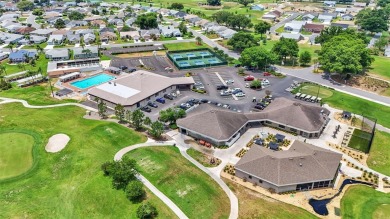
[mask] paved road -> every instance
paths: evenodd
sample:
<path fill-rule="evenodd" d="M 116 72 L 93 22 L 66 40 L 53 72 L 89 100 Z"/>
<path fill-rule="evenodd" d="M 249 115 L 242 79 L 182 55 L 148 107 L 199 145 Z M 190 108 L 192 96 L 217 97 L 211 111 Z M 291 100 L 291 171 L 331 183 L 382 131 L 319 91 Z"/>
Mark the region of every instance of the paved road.
<path fill-rule="evenodd" d="M 31 14 L 30 15 L 27 19 L 26 22 L 27 24 L 31 24 L 32 26 L 33 27 L 37 29 L 40 29 L 41 27 L 41 25 L 35 22 L 35 20 L 36 16 Z"/>
<path fill-rule="evenodd" d="M 115 44 L 101 45 L 102 48 L 109 47 L 109 48 L 116 47 L 132 46 L 141 45 L 147 45 L 164 44 L 176 43 L 189 42 L 195 42 L 195 41 L 194 37 L 193 39 L 174 40 L 165 41 L 161 41 L 145 42 L 135 43 L 131 43 Z"/>
<path fill-rule="evenodd" d="M 272 33 L 276 33 L 274 32 L 279 28 L 283 26 L 287 23 L 293 20 L 300 15 L 301 15 L 301 13 L 293 12 L 291 12 L 291 16 L 290 16 L 287 18 L 275 24 L 275 25 L 270 28 L 270 32 Z"/>
<path fill-rule="evenodd" d="M 300 69 L 296 69 L 286 68 L 281 66 L 277 66 L 278 70 L 283 73 L 299 78 L 320 84 L 329 87 L 333 88 L 339 91 L 353 95 L 359 97 L 387 106 L 390 106 L 390 98 L 366 91 L 354 88 L 349 86 L 338 84 L 326 79 L 322 78 L 322 74 L 316 74 L 312 73 L 313 71 L 313 67 L 306 68 Z"/>

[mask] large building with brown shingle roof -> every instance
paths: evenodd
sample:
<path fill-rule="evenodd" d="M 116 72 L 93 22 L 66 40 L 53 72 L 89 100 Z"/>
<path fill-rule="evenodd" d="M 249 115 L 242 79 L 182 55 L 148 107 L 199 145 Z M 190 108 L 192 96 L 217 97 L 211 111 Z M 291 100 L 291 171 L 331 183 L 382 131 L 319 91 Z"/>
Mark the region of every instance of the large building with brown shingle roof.
<path fill-rule="evenodd" d="M 197 139 L 201 139 L 209 142 L 215 145 L 231 145 L 245 132 L 248 127 L 261 124 L 273 127 L 297 134 L 309 138 L 318 138 L 322 132 L 329 120 L 328 116 L 330 112 L 325 108 L 318 106 L 305 104 L 284 98 L 276 98 L 263 112 L 244 113 L 240 113 L 221 108 L 210 104 L 203 104 L 194 109 L 184 118 L 178 120 L 177 124 L 181 132 Z"/>
<path fill-rule="evenodd" d="M 342 155 L 338 153 L 315 146 L 299 141 L 295 141 L 288 150 L 280 151 L 274 151 L 259 145 L 253 145 L 250 149 L 235 166 L 235 175 L 240 178 L 268 189 L 273 189 L 278 193 L 289 191 L 295 191 L 308 190 L 317 188 L 332 187 L 333 181 L 336 177 Z"/>

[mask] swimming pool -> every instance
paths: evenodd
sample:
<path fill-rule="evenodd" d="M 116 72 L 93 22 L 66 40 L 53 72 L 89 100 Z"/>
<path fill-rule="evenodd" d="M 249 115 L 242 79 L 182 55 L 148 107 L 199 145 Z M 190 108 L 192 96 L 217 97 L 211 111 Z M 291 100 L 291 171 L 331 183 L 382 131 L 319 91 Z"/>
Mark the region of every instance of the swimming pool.
<path fill-rule="evenodd" d="M 106 74 L 99 74 L 85 79 L 70 83 L 71 85 L 80 89 L 84 89 L 101 84 L 111 80 L 115 78 L 116 77 Z"/>

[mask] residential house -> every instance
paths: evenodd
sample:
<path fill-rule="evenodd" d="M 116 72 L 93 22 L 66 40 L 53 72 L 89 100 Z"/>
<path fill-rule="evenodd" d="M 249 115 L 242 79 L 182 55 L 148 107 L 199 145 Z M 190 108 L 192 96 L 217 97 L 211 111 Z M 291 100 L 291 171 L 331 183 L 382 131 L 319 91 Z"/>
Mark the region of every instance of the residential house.
<path fill-rule="evenodd" d="M 19 43 L 17 42 L 21 40 L 25 37 L 22 35 L 18 34 L 14 34 L 10 33 L 0 32 L 0 41 L 4 42 L 5 44 L 16 43 L 14 44 Z"/>
<path fill-rule="evenodd" d="M 24 62 L 28 59 L 25 57 L 28 57 L 32 59 L 36 59 L 37 57 L 37 53 L 32 51 L 23 50 L 20 50 L 12 52 L 9 55 L 9 59 L 11 63 L 19 63 Z"/>
<path fill-rule="evenodd" d="M 324 1 L 323 4 L 324 6 L 331 7 L 335 7 L 336 5 L 336 1 Z"/>
<path fill-rule="evenodd" d="M 74 34 L 78 34 L 82 36 L 88 34 L 94 34 L 94 30 L 90 29 L 81 29 L 73 31 L 76 33 Z"/>
<path fill-rule="evenodd" d="M 204 27 L 207 23 L 212 23 L 210 21 L 205 19 L 202 19 L 196 22 L 195 23 L 196 26 Z"/>
<path fill-rule="evenodd" d="M 265 10 L 265 6 L 264 6 L 261 4 L 256 4 L 251 6 L 251 10 L 260 11 L 264 11 Z"/>
<path fill-rule="evenodd" d="M 14 32 L 17 34 L 21 34 L 23 35 L 28 34 L 33 31 L 37 29 L 33 27 L 24 26 L 22 27 L 21 27 Z"/>
<path fill-rule="evenodd" d="M 233 35 L 237 33 L 237 31 L 231 29 L 227 29 L 223 31 L 218 33 L 220 37 L 224 38 L 225 39 L 229 39 L 233 37 Z"/>
<path fill-rule="evenodd" d="M 310 13 L 303 15 L 302 18 L 303 21 L 311 21 L 317 17 L 318 15 L 317 13 L 317 15 Z"/>
<path fill-rule="evenodd" d="M 384 54 L 385 55 L 383 56 L 390 57 L 390 45 L 388 45 L 385 49 Z"/>
<path fill-rule="evenodd" d="M 20 16 L 19 14 L 15 13 L 10 13 L 8 14 L 3 14 L 0 18 L 0 22 L 5 20 L 8 21 L 17 21 L 17 20 Z"/>
<path fill-rule="evenodd" d="M 65 36 L 63 35 L 50 35 L 48 40 L 47 43 L 49 45 L 59 45 L 63 43 L 65 39 Z"/>
<path fill-rule="evenodd" d="M 72 48 L 73 52 L 74 59 L 81 59 L 98 58 L 99 56 L 98 47 L 94 46 L 89 46 L 91 47 L 84 47 L 86 48 L 79 47 Z"/>
<path fill-rule="evenodd" d="M 180 11 L 178 12 L 174 15 L 176 18 L 183 18 L 188 14 L 182 11 Z"/>
<path fill-rule="evenodd" d="M 140 35 L 138 31 L 128 31 L 124 32 L 120 32 L 120 36 L 123 40 L 123 38 L 130 39 L 134 39 L 132 40 L 136 41 L 140 40 Z"/>
<path fill-rule="evenodd" d="M 11 2 L 7 2 L 4 6 L 3 9 L 6 11 L 17 11 L 19 10 L 16 4 Z"/>
<path fill-rule="evenodd" d="M 319 33 L 326 27 L 322 24 L 306 23 L 303 27 L 305 31 L 315 33 Z"/>
<path fill-rule="evenodd" d="M 47 37 L 40 36 L 34 35 L 30 35 L 30 42 L 34 44 L 40 44 L 47 41 Z"/>
<path fill-rule="evenodd" d="M 354 16 L 350 14 L 345 14 L 341 16 L 341 19 L 345 21 L 350 21 L 354 20 Z"/>
<path fill-rule="evenodd" d="M 112 41 L 113 40 L 117 40 L 117 35 L 115 33 L 111 32 L 107 32 L 109 31 L 100 33 L 100 37 L 101 41 L 106 42 Z"/>
<path fill-rule="evenodd" d="M 340 27 L 344 30 L 346 30 L 349 26 L 349 24 L 335 23 L 331 23 L 331 26 L 336 26 Z"/>
<path fill-rule="evenodd" d="M 160 38 L 160 31 L 157 29 L 151 29 L 149 30 L 140 30 L 140 35 L 143 39 L 148 40 L 153 39 L 154 37 L 158 39 Z"/>
<path fill-rule="evenodd" d="M 128 19 L 125 21 L 125 23 L 128 27 L 129 25 L 129 27 L 133 25 L 133 24 L 136 20 L 136 18 L 134 17 L 132 17 Z"/>
<path fill-rule="evenodd" d="M 326 24 L 330 24 L 333 18 L 332 16 L 328 15 L 322 15 L 322 14 L 318 16 L 318 20 L 323 23 Z"/>
<path fill-rule="evenodd" d="M 339 14 L 338 15 L 338 16 L 342 16 L 342 15 L 347 13 L 347 8 L 335 8 L 335 13 Z"/>
<path fill-rule="evenodd" d="M 44 29 L 38 29 L 34 31 L 30 32 L 30 34 L 35 35 L 41 36 L 48 37 L 57 29 L 54 28 L 48 28 Z"/>
<path fill-rule="evenodd" d="M 88 22 L 83 20 L 79 21 L 73 20 L 75 21 L 71 21 L 68 23 L 66 25 L 67 28 L 80 27 L 89 25 L 88 24 Z"/>
<path fill-rule="evenodd" d="M 106 25 L 105 21 L 101 20 L 93 20 L 91 21 L 90 22 L 91 26 L 95 27 L 102 28 L 106 27 Z"/>
<path fill-rule="evenodd" d="M 108 32 L 115 33 L 114 29 L 112 28 L 106 27 L 99 30 L 100 35 L 101 33 Z"/>
<path fill-rule="evenodd" d="M 116 19 L 112 19 L 108 20 L 108 22 L 109 24 L 121 27 L 125 24 L 124 23 L 122 19 L 114 18 Z"/>
<path fill-rule="evenodd" d="M 297 33 L 282 33 L 281 36 L 281 38 L 292 39 L 293 39 L 297 41 L 303 40 L 304 38 L 301 34 Z"/>
<path fill-rule="evenodd" d="M 147 12 L 150 12 L 155 13 L 159 11 L 161 9 L 158 7 L 149 7 L 151 8 L 147 9 Z"/>
<path fill-rule="evenodd" d="M 161 35 L 163 35 L 165 37 L 181 37 L 182 35 L 182 34 L 178 28 L 176 28 L 172 25 L 167 26 L 159 25 L 158 29 L 160 30 Z"/>
<path fill-rule="evenodd" d="M 305 23 L 298 22 L 300 23 L 294 22 L 290 22 L 285 24 L 284 29 L 285 31 L 289 31 L 293 33 L 299 33 L 301 31 L 304 24 Z"/>
<path fill-rule="evenodd" d="M 1 51 L 0 52 L 0 61 L 1 61 L 8 58 L 9 54 L 8 56 L 8 53 L 5 53 Z"/>
<path fill-rule="evenodd" d="M 50 49 L 52 50 L 47 50 L 45 53 L 46 58 L 51 60 L 52 61 L 58 61 L 69 60 L 69 53 L 68 49 Z"/>
<path fill-rule="evenodd" d="M 94 42 L 96 38 L 95 34 L 91 33 L 86 33 L 88 34 L 83 35 L 83 39 L 85 44 L 90 44 Z"/>
<path fill-rule="evenodd" d="M 353 5 L 355 7 L 361 8 L 365 8 L 367 5 L 367 3 L 363 2 L 354 2 Z"/>
<path fill-rule="evenodd" d="M 11 33 L 15 33 L 16 31 L 22 27 L 23 27 L 23 25 L 19 23 L 14 23 L 10 25 L 9 25 L 5 27 L 4 27 L 7 31 Z"/>
<path fill-rule="evenodd" d="M 69 32 L 66 36 L 67 39 L 70 44 L 76 44 L 80 43 L 80 39 L 81 39 L 79 34 L 70 33 Z"/>

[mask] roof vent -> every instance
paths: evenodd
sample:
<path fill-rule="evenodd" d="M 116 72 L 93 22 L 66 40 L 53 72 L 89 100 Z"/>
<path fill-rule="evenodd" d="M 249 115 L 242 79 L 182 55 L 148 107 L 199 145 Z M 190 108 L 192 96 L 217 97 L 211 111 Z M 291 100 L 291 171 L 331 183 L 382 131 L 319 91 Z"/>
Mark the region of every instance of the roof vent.
<path fill-rule="evenodd" d="M 298 164 L 302 167 L 302 163 Z"/>

